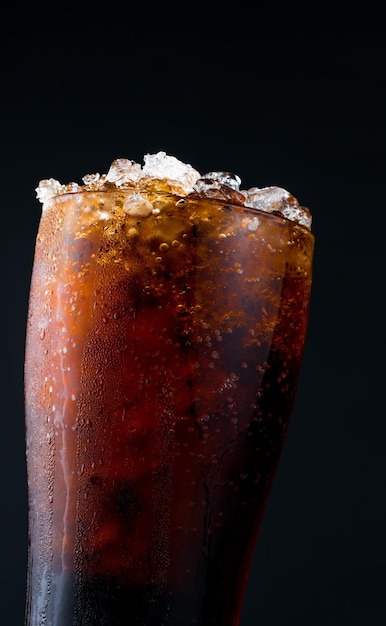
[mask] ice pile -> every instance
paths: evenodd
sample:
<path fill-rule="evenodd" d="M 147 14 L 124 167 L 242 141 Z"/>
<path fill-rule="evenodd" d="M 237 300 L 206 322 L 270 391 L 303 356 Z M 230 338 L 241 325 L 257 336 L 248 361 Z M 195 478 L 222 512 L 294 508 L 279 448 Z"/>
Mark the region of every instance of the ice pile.
<path fill-rule="evenodd" d="M 145 154 L 143 166 L 131 160 L 124 158 L 115 159 L 106 174 L 89 174 L 83 177 L 83 186 L 73 182 L 64 185 L 52 178 L 41 180 L 36 190 L 38 199 L 44 204 L 52 197 L 68 193 L 93 191 L 130 190 L 137 192 L 151 188 L 157 190 L 157 182 L 162 183 L 161 190 L 183 196 L 202 197 L 218 200 L 225 203 L 248 207 L 271 213 L 277 213 L 310 229 L 312 220 L 309 209 L 300 205 L 296 198 L 283 188 L 274 186 L 261 188 L 255 187 L 245 190 L 240 189 L 241 181 L 238 176 L 229 172 L 210 172 L 202 176 L 190 165 L 184 163 L 162 151 L 155 154 Z"/>
<path fill-rule="evenodd" d="M 300 205 L 297 199 L 286 190 L 280 187 L 274 186 L 269 187 L 259 188 L 254 187 L 244 192 L 246 198 L 244 202 L 245 206 L 268 212 L 278 212 L 288 219 L 297 222 L 311 230 L 312 217 L 308 208 Z"/>
<path fill-rule="evenodd" d="M 37 191 L 37 197 L 43 204 L 52 197 L 68 193 L 94 191 L 110 191 L 114 189 L 124 190 L 138 190 L 145 189 L 155 181 L 164 181 L 164 191 L 186 196 L 193 191 L 193 185 L 200 177 L 200 173 L 194 169 L 191 165 L 183 163 L 176 158 L 168 155 L 164 152 L 159 152 L 155 154 L 145 154 L 144 159 L 144 165 L 142 166 L 134 161 L 124 158 L 115 159 L 106 174 L 89 174 L 83 177 L 83 186 L 73 182 L 65 185 L 52 178 L 40 181 Z"/>

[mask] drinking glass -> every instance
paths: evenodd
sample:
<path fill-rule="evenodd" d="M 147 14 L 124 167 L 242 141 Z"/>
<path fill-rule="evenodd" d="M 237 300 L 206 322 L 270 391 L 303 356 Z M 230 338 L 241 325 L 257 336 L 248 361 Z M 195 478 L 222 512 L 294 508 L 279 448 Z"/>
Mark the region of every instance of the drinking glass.
<path fill-rule="evenodd" d="M 184 196 L 156 179 L 139 189 L 108 184 L 62 189 L 45 200 L 37 239 L 30 298 L 25 365 L 26 431 L 29 496 L 29 552 L 26 626 L 175 626 L 236 626 L 239 621 L 247 578 L 260 524 L 282 448 L 295 395 L 304 345 L 309 305 L 314 237 L 309 228 L 279 213 L 243 205 L 240 193 L 218 184 L 213 194 L 194 191 Z"/>

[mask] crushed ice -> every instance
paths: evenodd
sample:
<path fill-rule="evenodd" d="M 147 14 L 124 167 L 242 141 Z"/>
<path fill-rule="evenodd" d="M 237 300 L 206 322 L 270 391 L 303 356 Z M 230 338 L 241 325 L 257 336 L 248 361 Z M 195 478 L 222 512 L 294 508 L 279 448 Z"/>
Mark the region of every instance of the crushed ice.
<path fill-rule="evenodd" d="M 173 182 L 180 183 L 184 191 L 188 193 L 192 191 L 193 185 L 200 176 L 199 172 L 193 168 L 190 164 L 183 163 L 173 156 L 169 156 L 164 152 L 159 152 L 152 155 L 148 154 L 144 156 L 145 165 L 142 169 L 142 177 L 148 177 L 154 179 L 166 179 Z"/>
<path fill-rule="evenodd" d="M 310 229 L 312 221 L 309 209 L 300 205 L 296 198 L 283 188 L 274 186 L 261 188 L 255 187 L 245 190 L 240 190 L 241 181 L 238 176 L 229 172 L 210 172 L 202 176 L 190 165 L 184 163 L 160 150 L 157 154 L 145 154 L 143 166 L 124 157 L 114 160 L 107 173 L 102 175 L 98 173 L 85 175 L 83 179 L 84 186 L 73 182 L 65 185 L 52 178 L 41 180 L 37 189 L 37 197 L 44 205 L 52 197 L 63 194 L 90 191 L 131 190 L 136 201 L 136 211 L 148 214 L 151 208 L 137 193 L 153 181 L 162 181 L 168 191 L 183 196 L 191 195 L 197 197 L 204 197 L 235 205 L 243 206 L 271 213 L 277 213 Z"/>
<path fill-rule="evenodd" d="M 244 204 L 245 198 L 239 190 L 241 180 L 238 176 L 228 172 L 211 172 L 199 178 L 193 186 L 195 192 L 201 196 L 232 204 L 243 206 Z"/>
<path fill-rule="evenodd" d="M 261 188 L 254 187 L 242 192 L 245 196 L 244 205 L 252 208 L 271 213 L 276 212 L 280 213 L 289 220 L 297 222 L 311 229 L 312 218 L 309 209 L 306 207 L 300 206 L 298 200 L 286 190 L 280 187 L 274 186 Z"/>
<path fill-rule="evenodd" d="M 235 191 L 239 191 L 241 183 L 240 177 L 232 173 L 228 172 L 211 172 L 206 174 L 197 180 L 194 188 L 198 191 L 204 191 L 212 186 L 218 189 L 220 185 L 226 185 Z"/>
<path fill-rule="evenodd" d="M 141 178 L 141 166 L 132 160 L 122 158 L 114 160 L 105 178 L 106 181 L 113 183 L 118 187 L 127 184 L 134 184 Z"/>

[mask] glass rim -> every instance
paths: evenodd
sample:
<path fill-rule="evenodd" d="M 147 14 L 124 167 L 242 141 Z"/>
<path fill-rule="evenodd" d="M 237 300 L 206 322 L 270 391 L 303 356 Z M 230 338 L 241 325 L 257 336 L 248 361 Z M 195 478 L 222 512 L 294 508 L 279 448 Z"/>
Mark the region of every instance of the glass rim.
<path fill-rule="evenodd" d="M 216 204 L 218 209 L 226 209 L 240 211 L 246 213 L 252 214 L 263 219 L 269 219 L 280 222 L 299 229 L 310 236 L 315 240 L 315 235 L 311 228 L 303 224 L 296 220 L 292 220 L 284 215 L 279 211 L 267 211 L 257 208 L 230 202 L 217 198 L 205 197 L 191 194 L 183 195 L 173 191 L 158 190 L 150 189 L 136 189 L 133 187 L 124 189 L 109 189 L 107 190 L 95 189 L 68 191 L 54 195 L 42 202 L 43 212 L 52 204 L 64 201 L 74 197 L 101 196 L 132 196 L 136 195 L 141 196 L 158 196 L 166 198 L 170 197 L 176 199 L 176 203 L 181 201 L 181 210 L 185 203 L 195 203 L 206 202 Z"/>

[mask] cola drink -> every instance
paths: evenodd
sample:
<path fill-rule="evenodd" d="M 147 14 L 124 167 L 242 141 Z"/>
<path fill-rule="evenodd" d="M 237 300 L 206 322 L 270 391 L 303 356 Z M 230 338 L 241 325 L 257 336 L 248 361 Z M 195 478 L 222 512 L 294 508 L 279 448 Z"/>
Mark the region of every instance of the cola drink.
<path fill-rule="evenodd" d="M 237 626 L 256 538 L 282 448 L 294 399 L 304 346 L 309 305 L 314 237 L 308 228 L 277 213 L 258 210 L 195 192 L 183 196 L 156 182 L 141 190 L 112 187 L 60 193 L 46 200 L 37 238 L 30 299 L 26 348 L 25 381 L 30 536 L 26 626 L 212 625 Z"/>

